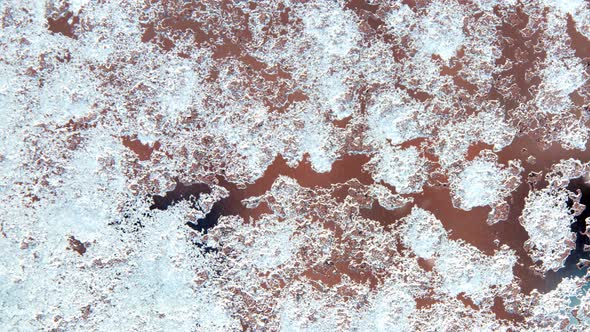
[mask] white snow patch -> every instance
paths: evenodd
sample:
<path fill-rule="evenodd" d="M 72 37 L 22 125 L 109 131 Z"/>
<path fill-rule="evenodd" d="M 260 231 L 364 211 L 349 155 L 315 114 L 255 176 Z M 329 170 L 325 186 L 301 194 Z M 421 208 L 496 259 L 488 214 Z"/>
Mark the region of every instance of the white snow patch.
<path fill-rule="evenodd" d="M 424 106 L 413 99 L 405 92 L 396 88 L 395 90 L 380 93 L 367 108 L 367 119 L 369 130 L 368 140 L 380 143 L 385 143 L 388 139 L 392 144 L 396 145 L 412 139 L 424 136 L 419 124 L 419 118 L 424 112 Z"/>
<path fill-rule="evenodd" d="M 411 293 L 402 286 L 395 284 L 383 285 L 380 290 L 375 296 L 371 298 L 369 309 L 360 315 L 358 325 L 358 331 L 367 332 L 373 331 L 382 332 L 401 332 L 411 330 L 411 323 L 410 316 L 416 311 L 416 302 Z"/>
<path fill-rule="evenodd" d="M 435 152 L 439 156 L 441 165 L 445 168 L 449 168 L 457 163 L 462 161 L 467 153 L 470 146 L 475 143 L 482 142 L 493 146 L 493 151 L 499 151 L 510 144 L 517 133 L 516 129 L 505 121 L 501 109 L 492 109 L 494 110 L 483 111 L 462 121 L 450 123 L 440 129 L 438 137 L 439 142 L 434 146 Z"/>
<path fill-rule="evenodd" d="M 385 186 L 378 184 L 372 184 L 369 189 L 369 194 L 378 201 L 379 205 L 384 208 L 390 210 L 394 210 L 403 206 L 408 203 L 412 202 L 414 198 L 408 197 L 402 197 L 401 195 L 395 194 Z"/>
<path fill-rule="evenodd" d="M 412 36 L 418 47 L 418 52 L 428 54 L 437 54 L 445 61 L 450 60 L 456 53 L 464 42 L 465 38 L 463 31 L 463 23 L 465 10 L 461 5 L 454 1 L 434 1 L 423 11 L 427 13 L 419 22 L 419 27 L 414 31 Z"/>
<path fill-rule="evenodd" d="M 481 158 L 476 158 L 475 160 L 468 162 L 462 170 L 456 175 L 450 177 L 450 186 L 453 197 L 453 203 L 463 210 L 470 210 L 475 207 L 491 205 L 503 199 L 506 194 L 506 189 L 505 182 L 511 178 L 510 170 L 502 168 L 494 161 Z"/>
<path fill-rule="evenodd" d="M 303 16 L 304 32 L 315 40 L 318 44 L 320 50 L 329 56 L 345 56 L 356 46 L 361 37 L 354 20 L 354 16 L 349 11 L 345 11 L 337 4 L 327 2 L 312 4 L 305 7 L 305 15 Z"/>
<path fill-rule="evenodd" d="M 382 181 L 395 187 L 396 191 L 401 194 L 407 194 L 421 191 L 423 184 L 427 181 L 426 163 L 427 161 L 417 148 L 412 146 L 405 149 L 389 146 L 384 146 L 378 153 L 374 155 L 366 166 L 376 181 Z"/>
<path fill-rule="evenodd" d="M 568 198 L 568 194 L 566 190 L 555 190 L 548 188 L 540 190 L 530 191 L 526 199 L 524 208 L 520 218 L 520 222 L 523 226 L 529 235 L 529 240 L 525 243 L 525 247 L 534 262 L 541 262 L 539 269 L 542 272 L 553 270 L 555 271 L 564 266 L 564 263 L 569 253 L 575 246 L 576 234 L 570 231 L 570 226 L 575 220 L 573 215 L 567 204 Z"/>
<path fill-rule="evenodd" d="M 587 7 L 588 5 L 587 1 L 581 0 L 544 0 L 545 6 L 550 7 L 556 9 L 562 13 L 567 14 L 572 14 L 578 11 Z"/>
<path fill-rule="evenodd" d="M 497 289 L 511 284 L 514 277 L 512 270 L 513 266 L 516 264 L 517 258 L 513 250 L 504 245 L 492 256 L 486 256 L 476 248 L 468 244 L 461 241 L 446 241 L 435 259 L 434 270 L 442 276 L 442 285 L 440 291 L 452 296 L 456 296 L 461 293 L 464 293 L 472 299 L 474 303 L 479 304 L 483 301 L 491 298 Z"/>
<path fill-rule="evenodd" d="M 413 207 L 411 214 L 403 219 L 402 234 L 402 243 L 409 248 L 419 256 L 426 259 L 432 258 L 440 249 L 443 243 L 447 238 L 447 233 L 442 224 L 433 214 L 428 211 L 418 207 Z"/>

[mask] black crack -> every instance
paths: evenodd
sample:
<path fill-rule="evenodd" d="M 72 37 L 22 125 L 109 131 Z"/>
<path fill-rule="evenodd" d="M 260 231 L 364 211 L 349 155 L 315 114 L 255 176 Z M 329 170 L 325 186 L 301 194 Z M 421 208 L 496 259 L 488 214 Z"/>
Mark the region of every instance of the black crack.
<path fill-rule="evenodd" d="M 172 191 L 166 192 L 163 196 L 157 195 L 153 196 L 153 203 L 150 207 L 150 210 L 165 210 L 169 207 L 174 205 L 182 201 L 187 200 L 191 203 L 191 207 L 204 213 L 205 212 L 199 204 L 198 200 L 203 193 L 207 194 L 211 193 L 211 189 L 209 185 L 202 183 L 198 183 L 186 185 L 178 181 L 175 187 Z M 185 224 L 192 229 L 206 234 L 208 230 L 216 226 L 220 217 L 226 214 L 231 214 L 231 211 L 226 211 L 225 206 L 229 204 L 230 200 L 230 197 L 226 197 L 214 203 L 214 204 L 210 212 L 206 214 L 204 218 L 200 218 L 195 222 L 190 221 Z"/>

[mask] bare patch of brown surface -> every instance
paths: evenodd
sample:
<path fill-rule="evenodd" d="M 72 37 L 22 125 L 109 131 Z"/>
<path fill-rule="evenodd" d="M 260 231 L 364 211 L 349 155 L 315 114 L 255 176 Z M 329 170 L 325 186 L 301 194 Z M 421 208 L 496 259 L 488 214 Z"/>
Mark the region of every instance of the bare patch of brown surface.
<path fill-rule="evenodd" d="M 503 299 L 499 297 L 495 297 L 494 300 L 494 305 L 492 306 L 492 310 L 496 316 L 497 319 L 499 319 L 517 322 L 524 322 L 524 317 L 521 316 L 517 314 L 508 312 L 505 307 L 504 304 Z"/>
<path fill-rule="evenodd" d="M 160 150 L 161 144 L 156 141 L 152 146 L 147 144 L 143 144 L 139 139 L 128 136 L 123 136 L 122 139 L 122 144 L 137 154 L 140 161 L 150 160 L 152 154 L 154 150 Z"/>
<path fill-rule="evenodd" d="M 76 252 L 82 257 L 87 250 L 86 246 L 81 241 L 77 240 L 74 236 L 70 236 L 68 240 L 69 245 L 68 249 L 72 250 Z"/>
<path fill-rule="evenodd" d="M 500 100 L 507 109 L 511 109 L 516 107 L 521 103 L 525 102 L 533 97 L 529 89 L 533 86 L 539 84 L 541 78 L 535 77 L 531 77 L 530 73 L 534 73 L 535 65 L 539 63 L 545 59 L 546 54 L 542 47 L 539 47 L 540 39 L 542 35 L 542 29 L 531 30 L 536 27 L 529 25 L 529 18 L 520 6 L 513 12 L 501 13 L 496 10 L 496 15 L 504 17 L 502 24 L 499 30 L 500 38 L 502 42 L 502 57 L 496 61 L 496 66 L 502 66 L 511 61 L 511 65 L 504 71 L 494 77 L 496 84 L 490 92 L 490 99 Z"/>
<path fill-rule="evenodd" d="M 76 27 L 80 22 L 79 16 L 74 16 L 71 11 L 66 11 L 59 14 L 51 16 L 47 18 L 48 28 L 52 33 L 58 33 L 70 38 L 77 39 L 75 32 Z"/>
<path fill-rule="evenodd" d="M 570 13 L 568 14 L 567 21 L 567 31 L 568 35 L 571 39 L 571 45 L 574 51 L 576 56 L 590 63 L 590 40 L 582 34 L 576 30 L 575 23 Z"/>

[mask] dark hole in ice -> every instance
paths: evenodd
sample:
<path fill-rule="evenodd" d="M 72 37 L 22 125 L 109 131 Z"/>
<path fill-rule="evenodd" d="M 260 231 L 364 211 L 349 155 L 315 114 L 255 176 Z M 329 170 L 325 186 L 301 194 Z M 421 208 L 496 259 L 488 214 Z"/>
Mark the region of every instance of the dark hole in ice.
<path fill-rule="evenodd" d="M 153 197 L 154 203 L 150 206 L 150 210 L 158 209 L 159 210 L 166 210 L 167 208 L 184 200 L 190 201 L 192 208 L 197 209 L 204 212 L 198 202 L 200 195 L 204 193 L 211 193 L 211 189 L 207 184 L 201 183 L 186 185 L 177 180 L 176 186 L 172 191 L 166 192 L 165 196 L 155 195 Z M 203 218 L 197 220 L 196 222 L 188 221 L 186 225 L 199 232 L 206 233 L 212 228 L 216 226 L 220 217 L 224 215 L 232 215 L 238 213 L 239 208 L 237 202 L 239 202 L 239 197 L 235 197 L 235 191 L 230 185 L 230 196 L 223 198 L 215 203 L 208 214 Z M 222 184 L 229 184 L 223 180 Z"/>
<path fill-rule="evenodd" d="M 203 254 L 215 253 L 219 251 L 219 250 L 220 249 L 208 246 L 200 242 L 196 241 L 193 244 L 199 248 L 201 249 Z"/>
<path fill-rule="evenodd" d="M 155 195 L 153 197 L 154 203 L 150 206 L 150 210 L 158 209 L 159 210 L 165 210 L 170 206 L 184 200 L 189 200 L 192 207 L 202 211 L 202 209 L 198 204 L 198 199 L 202 193 L 211 193 L 211 188 L 206 184 L 202 183 L 198 183 L 187 185 L 177 181 L 176 187 L 171 191 L 166 192 L 165 196 Z M 215 226 L 224 209 L 223 208 L 225 201 L 229 198 L 225 198 L 215 203 L 209 213 L 204 218 L 198 219 L 196 223 L 190 222 L 185 223 L 191 228 L 200 232 L 206 233 L 211 228 Z"/>
<path fill-rule="evenodd" d="M 191 200 L 193 207 L 197 208 L 196 202 L 199 198 L 202 193 L 211 193 L 211 189 L 208 185 L 201 183 L 186 185 L 178 181 L 177 182 L 175 188 L 171 191 L 166 192 L 164 196 L 154 195 L 153 198 L 154 203 L 150 206 L 150 210 L 158 209 L 159 210 L 165 210 L 169 207 L 181 201 L 186 200 Z"/>
<path fill-rule="evenodd" d="M 224 206 L 229 199 L 229 197 L 227 197 L 215 202 L 210 212 L 203 218 L 197 220 L 197 223 L 189 222 L 185 223 L 190 227 L 195 230 L 200 232 L 207 233 L 208 230 L 216 225 L 219 219 L 223 214 L 224 210 Z"/>
<path fill-rule="evenodd" d="M 128 202 L 122 212 L 120 218 L 110 221 L 107 225 L 117 227 L 121 232 L 126 233 L 131 232 L 131 233 L 135 232 L 144 227 L 142 219 L 150 216 L 150 214 L 146 212 L 141 213 L 141 217 L 137 214 L 137 210 L 135 208 L 131 207 L 132 203 Z M 128 227 L 121 227 L 124 223 Z"/>

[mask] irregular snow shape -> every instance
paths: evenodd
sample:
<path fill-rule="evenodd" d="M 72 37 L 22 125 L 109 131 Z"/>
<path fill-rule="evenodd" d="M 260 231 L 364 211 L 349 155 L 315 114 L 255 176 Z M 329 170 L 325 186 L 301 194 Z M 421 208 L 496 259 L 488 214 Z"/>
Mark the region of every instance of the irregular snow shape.
<path fill-rule="evenodd" d="M 280 330 L 288 332 L 305 331 L 334 331 L 346 326 L 344 319 L 347 313 L 350 308 L 346 308 L 347 304 L 341 303 L 335 304 L 328 301 L 334 296 L 331 291 L 319 293 L 319 292 L 306 285 L 301 285 L 295 290 L 296 294 L 287 294 L 286 298 L 282 298 L 278 307 L 278 313 L 280 320 Z"/>
<path fill-rule="evenodd" d="M 386 23 L 389 32 L 396 35 L 401 37 L 410 33 L 410 29 L 412 25 L 415 21 L 417 16 L 415 12 L 406 4 L 396 4 L 392 4 L 392 9 L 387 13 L 386 18 Z"/>
<path fill-rule="evenodd" d="M 163 211 L 155 211 L 154 220 L 144 221 L 143 236 L 139 249 L 131 258 L 128 271 L 121 277 L 121 281 L 107 298 L 113 304 L 108 308 L 111 314 L 105 315 L 106 320 L 100 325 L 107 324 L 116 329 L 134 330 L 143 326 L 149 329 L 168 328 L 174 330 L 190 330 L 196 326 L 222 328 L 236 328 L 236 320 L 230 317 L 224 301 L 215 295 L 220 290 L 215 287 L 206 285 L 200 289 L 196 287 L 193 261 L 199 257 L 195 255 L 194 244 L 186 239 L 187 228 L 184 223 L 186 213 L 190 211 L 189 203 L 184 201 Z"/>
<path fill-rule="evenodd" d="M 414 252 L 419 256 L 426 259 L 430 259 L 440 250 L 443 243 L 447 238 L 447 233 L 440 221 L 430 212 L 418 207 L 413 207 L 410 215 L 402 219 L 403 225 L 401 231 L 403 244 Z"/>
<path fill-rule="evenodd" d="M 298 243 L 292 237 L 296 227 L 296 220 L 286 220 L 280 221 L 275 217 L 266 215 L 256 221 L 256 226 L 245 228 L 242 232 L 243 244 L 238 246 L 243 253 L 244 261 L 248 260 L 261 271 L 275 271 L 280 266 L 289 262 L 292 258 L 296 251 Z"/>
<path fill-rule="evenodd" d="M 409 197 L 403 197 L 397 194 L 392 193 L 386 186 L 381 185 L 377 184 L 372 184 L 369 189 L 369 194 L 378 201 L 379 205 L 388 210 L 394 210 L 403 206 L 408 203 L 413 202 L 413 198 Z"/>
<path fill-rule="evenodd" d="M 542 111 L 553 114 L 560 114 L 566 111 L 573 106 L 571 101 L 569 95 L 580 88 L 584 84 L 588 81 L 588 76 L 584 70 L 584 66 L 580 60 L 576 58 L 564 58 L 553 54 L 547 57 L 543 68 L 540 74 L 542 81 L 539 87 L 539 92 L 535 98 L 537 107 Z"/>
<path fill-rule="evenodd" d="M 511 330 L 511 328 L 516 329 L 510 323 L 506 324 L 507 322 L 498 320 L 494 312 L 487 310 L 478 310 L 466 305 L 460 300 L 456 298 L 446 298 L 444 302 L 434 303 L 433 305 L 425 307 L 418 311 L 413 318 L 413 322 L 412 331 L 436 332 L 443 331 L 470 331 L 493 332 L 502 331 L 506 332 Z"/>
<path fill-rule="evenodd" d="M 588 8 L 588 3 L 583 0 L 569 0 L 565 1 L 557 0 L 543 0 L 544 4 L 549 7 L 556 9 L 560 12 L 566 14 L 572 14 L 584 8 Z"/>
<path fill-rule="evenodd" d="M 355 330 L 362 331 L 395 332 L 409 331 L 411 322 L 409 318 L 416 310 L 416 301 L 408 290 L 398 285 L 384 285 L 376 295 L 371 298 L 369 308 L 367 311 L 361 314 Z"/>
<path fill-rule="evenodd" d="M 587 330 L 590 329 L 590 292 L 584 292 L 586 293 L 579 297 L 579 304 L 577 312 L 575 316 L 579 323 L 580 327 Z M 567 306 L 570 308 L 572 306 Z"/>
<path fill-rule="evenodd" d="M 450 123 L 442 128 L 438 136 L 439 142 L 434 147 L 437 155 L 439 156 L 441 165 L 445 168 L 449 168 L 464 159 L 470 145 L 478 142 L 482 142 L 493 145 L 493 151 L 499 151 L 503 148 L 511 143 L 517 132 L 516 128 L 507 123 L 499 109 L 495 109 L 489 111 L 481 112 L 474 116 L 470 116 L 466 120 Z"/>
<path fill-rule="evenodd" d="M 345 56 L 355 47 L 360 39 L 360 35 L 353 16 L 349 11 L 344 11 L 339 4 L 324 2 L 307 5 L 304 10 L 303 23 L 305 28 L 304 33 L 312 37 L 318 44 L 319 48 L 328 56 Z"/>
<path fill-rule="evenodd" d="M 326 104 L 325 107 L 331 110 L 336 120 L 340 120 L 352 114 L 353 104 L 346 100 L 350 88 L 346 86 L 344 82 L 344 73 L 335 73 L 320 80 L 320 85 L 318 89 L 319 94 L 321 97 L 321 102 Z"/>
<path fill-rule="evenodd" d="M 555 117 L 550 125 L 552 128 L 560 128 L 553 136 L 553 140 L 559 142 L 564 149 L 575 149 L 583 151 L 586 150 L 586 145 L 590 137 L 590 131 L 585 123 L 586 121 L 583 117 L 579 118 L 571 113 L 569 113 Z"/>
<path fill-rule="evenodd" d="M 549 0 L 553 3 L 557 3 L 559 7 L 566 6 L 570 8 L 561 8 L 561 14 L 566 17 L 565 12 L 572 15 L 575 25 L 576 30 L 590 40 L 590 27 L 587 23 L 590 18 L 590 5 L 587 1 L 581 0 L 567 1 Z"/>
<path fill-rule="evenodd" d="M 397 192 L 401 194 L 407 194 L 421 191 L 423 184 L 427 181 L 426 159 L 421 155 L 419 150 L 413 146 L 403 149 L 391 146 L 385 146 L 376 153 L 365 167 L 372 175 L 375 181 L 382 181 L 395 187 Z"/>
<path fill-rule="evenodd" d="M 527 312 L 526 322 L 540 330 L 550 331 L 585 331 L 584 325 L 588 326 L 588 322 L 579 322 L 574 317 L 577 311 L 573 304 L 576 303 L 583 293 L 582 286 L 586 283 L 579 278 L 565 278 L 558 284 L 556 288 L 544 294 L 540 294 L 536 289 L 522 300 L 523 306 L 522 310 Z"/>
<path fill-rule="evenodd" d="M 460 293 L 464 293 L 472 299 L 474 303 L 479 304 L 488 299 L 496 292 L 496 289 L 508 286 L 512 283 L 514 276 L 512 269 L 516 263 L 517 258 L 513 250 L 504 245 L 492 256 L 486 256 L 474 247 L 461 241 L 446 241 L 435 259 L 434 270 L 442 276 L 442 282 L 441 291 L 455 297 Z"/>
<path fill-rule="evenodd" d="M 378 144 L 382 144 L 390 141 L 392 145 L 397 145 L 412 139 L 425 136 L 420 128 L 419 119 L 424 112 L 424 107 L 405 92 L 398 89 L 394 89 L 378 94 L 367 108 L 367 119 L 369 130 L 369 134 L 367 140 Z"/>
<path fill-rule="evenodd" d="M 584 163 L 576 159 L 571 158 L 569 159 L 562 159 L 557 163 L 551 166 L 551 171 L 546 174 L 545 178 L 549 183 L 552 187 L 559 188 L 565 188 L 569 184 L 570 180 L 584 176 L 586 179 L 590 174 L 590 162 Z"/>
<path fill-rule="evenodd" d="M 302 149 L 309 154 L 309 160 L 314 171 L 321 173 L 329 172 L 331 170 L 333 162 L 337 159 L 336 148 L 336 144 L 334 144 L 330 135 L 331 133 L 321 129 L 317 127 L 315 127 L 303 134 L 303 141 L 301 145 Z"/>
<path fill-rule="evenodd" d="M 462 168 L 460 172 L 452 174 L 449 179 L 452 197 L 454 206 L 468 211 L 475 207 L 486 206 L 494 206 L 499 204 L 517 188 L 520 178 L 519 176 L 522 169 L 519 161 L 513 163 L 511 162 L 509 167 L 502 167 L 497 162 L 497 156 L 488 150 L 483 150 L 477 158 L 466 163 Z"/>
<path fill-rule="evenodd" d="M 477 4 L 480 9 L 487 11 L 492 11 L 496 6 L 501 7 L 509 8 L 517 4 L 517 0 L 474 0 L 474 3 Z"/>
<path fill-rule="evenodd" d="M 301 188 L 295 179 L 285 176 L 279 176 L 273 183 L 270 191 L 265 194 L 266 197 L 280 197 L 282 201 L 287 201 L 291 202 L 296 201 L 301 190 Z M 296 208 L 290 204 L 286 205 L 278 204 L 275 199 L 270 203 L 270 207 L 277 215 L 287 218 L 292 218 L 297 217 L 298 214 Z"/>
<path fill-rule="evenodd" d="M 541 80 L 534 98 L 535 103 L 540 111 L 551 114 L 564 114 L 574 106 L 569 94 L 571 94 L 579 89 L 588 82 L 589 76 L 585 69 L 585 63 L 577 56 L 575 51 L 570 46 L 573 41 L 568 34 L 566 16 L 568 15 L 556 15 L 559 13 L 551 11 L 547 16 L 547 28 L 542 40 L 542 44 L 546 54 L 544 61 L 539 71 L 539 75 Z M 574 1 L 564 1 L 559 3 L 573 5 Z"/>
<path fill-rule="evenodd" d="M 418 207 L 406 218 L 369 219 L 406 213 L 396 209 L 413 200 L 420 204 L 421 195 L 401 196 L 419 191 L 431 173 L 448 175 L 463 208 L 503 203 L 512 186 L 493 177 L 509 178 L 518 167 L 479 159 L 470 164 L 464 160 L 470 145 L 481 142 L 493 145 L 496 152 L 509 144 L 519 131 L 568 148 L 583 149 L 588 139 L 587 114 L 572 107 L 586 102 L 588 89 L 579 47 L 570 43 L 572 22 L 579 33 L 590 37 L 588 2 L 547 0 L 542 2 L 436 0 L 386 4 L 325 1 L 238 1 L 197 5 L 192 1 L 40 1 L 0 0 L 0 169 L 0 326 L 8 330 L 187 330 L 209 331 L 342 330 L 588 330 L 588 297 L 578 290 L 583 278 L 565 279 L 554 293 L 511 296 L 513 254 L 504 247 L 490 257 L 462 241 L 451 241 L 440 220 Z M 327 172 L 338 157 L 360 153 L 372 158 L 365 168 L 377 179 L 396 186 L 397 193 L 382 184 L 344 183 L 306 189 L 297 184 L 300 176 L 329 177 L 334 174 L 298 174 L 296 179 L 279 177 L 269 193 L 247 200 L 249 207 L 264 202 L 271 212 L 245 221 L 237 205 L 226 209 L 240 215 L 220 217 L 218 225 L 206 234 L 195 234 L 184 222 L 200 217 L 224 196 L 232 205 L 253 191 L 266 190 L 270 177 L 244 190 L 213 185 L 217 176 L 242 185 L 260 178 L 271 164 L 283 175 L 283 165 L 272 163 L 281 154 L 291 167 L 307 157 L 316 172 Z M 202 211 L 192 208 L 189 201 L 180 201 L 164 211 L 150 209 L 150 196 L 169 189 L 175 178 L 212 185 L 213 193 L 201 196 Z M 547 176 L 552 190 L 566 186 L 570 176 L 589 172 L 585 164 L 563 160 Z M 150 159 L 141 162 L 121 144 L 121 136 L 135 135 L 144 144 L 160 143 Z M 567 230 L 569 214 L 559 231 L 539 229 L 552 218 L 529 201 L 527 207 L 541 214 L 530 228 L 549 242 Z M 525 319 L 502 319 L 491 305 L 498 295 Z M 65 18 L 76 38 L 49 30 L 48 16 Z M 474 183 L 491 190 L 486 197 L 466 184 L 475 177 Z M 457 292 L 474 300 L 477 306 L 462 303 Z M 376 199 L 383 209 L 368 210 Z M 539 167 L 545 168 L 547 159 L 539 156 Z M 586 321 L 577 326 L 573 316 Z M 582 297 L 580 305 L 569 297 Z"/>
<path fill-rule="evenodd" d="M 412 36 L 418 47 L 418 51 L 422 53 L 439 55 L 446 62 L 454 57 L 466 38 L 463 32 L 463 23 L 465 10 L 457 1 L 432 1 L 425 10 L 426 15 L 422 17 L 418 23 L 419 27 L 414 31 Z"/>
<path fill-rule="evenodd" d="M 91 0 L 70 0 L 69 3 L 71 11 L 76 15 L 80 12 L 81 9 L 87 5 L 90 1 Z"/>
<path fill-rule="evenodd" d="M 296 13 L 302 16 L 303 32 L 304 38 L 300 41 L 290 41 L 299 54 L 302 46 L 309 50 L 300 56 L 308 63 L 299 70 L 307 86 L 306 93 L 310 99 L 308 107 L 312 109 L 320 109 L 325 112 L 331 112 L 333 118 L 339 120 L 351 115 L 355 107 L 351 99 L 354 87 L 350 82 L 351 70 L 345 67 L 345 63 L 349 61 L 346 57 L 358 48 L 361 37 L 355 17 L 350 11 L 344 10 L 341 3 L 321 2 L 316 2 L 297 7 Z M 297 46 L 299 43 L 309 41 L 305 45 Z"/>
<path fill-rule="evenodd" d="M 485 0 L 486 4 L 492 3 L 492 8 L 488 8 L 489 11 L 481 15 L 471 16 L 466 19 L 464 30 L 467 36 L 465 43 L 461 50 L 462 56 L 457 61 L 461 64 L 461 68 L 455 76 L 466 81 L 473 85 L 466 88 L 470 95 L 475 94 L 486 94 L 495 85 L 494 76 L 499 75 L 504 67 L 496 65 L 502 56 L 502 49 L 499 36 L 501 32 L 497 29 L 501 22 L 501 18 L 497 16 L 493 13 L 493 8 L 504 6 L 509 6 L 509 1 L 503 1 L 503 4 L 493 4 L 491 1 Z"/>
<path fill-rule="evenodd" d="M 94 80 L 75 68 L 69 68 L 65 66 L 51 76 L 40 91 L 39 102 L 39 111 L 43 112 L 45 116 L 51 118 L 58 123 L 65 123 L 71 119 L 75 120 L 88 115 L 93 109 L 92 104 L 95 103 L 97 84 Z"/>
<path fill-rule="evenodd" d="M 568 198 L 568 191 L 561 189 L 556 190 L 549 188 L 545 188 L 541 190 L 530 191 L 526 199 L 524 208 L 520 218 L 520 222 L 527 232 L 530 238 L 525 243 L 525 247 L 533 261 L 541 264 L 536 268 L 542 273 L 551 270 L 555 271 L 564 266 L 564 263 L 569 253 L 575 246 L 576 234 L 570 231 L 570 226 L 575 220 L 573 215 L 567 204 Z"/>
<path fill-rule="evenodd" d="M 183 117 L 193 109 L 199 109 L 203 107 L 202 100 L 204 97 L 200 88 L 201 81 L 200 73 L 190 66 L 190 62 L 186 60 L 175 60 L 169 62 L 167 70 L 160 74 L 162 79 L 171 82 L 165 88 L 158 91 L 158 97 L 162 110 L 162 114 L 172 121 L 176 120 Z"/>
<path fill-rule="evenodd" d="M 458 175 L 456 181 L 451 181 L 451 188 L 455 187 L 453 193 L 459 203 L 459 208 L 466 210 L 470 210 L 474 207 L 490 205 L 497 200 L 503 188 L 503 183 L 509 175 L 508 171 L 500 168 L 497 164 L 487 161 L 477 159 L 469 164 Z"/>
<path fill-rule="evenodd" d="M 88 137 L 83 146 L 79 147 L 65 168 L 63 177 L 51 181 L 61 182 L 55 194 L 55 202 L 46 205 L 43 217 L 38 226 L 48 235 L 54 235 L 63 242 L 67 234 L 73 234 L 82 242 L 97 240 L 112 240 L 105 231 L 105 227 L 113 220 L 120 205 L 127 197 L 127 189 L 123 172 L 122 157 L 124 148 L 118 139 L 100 131 L 94 130 L 88 133 Z"/>

